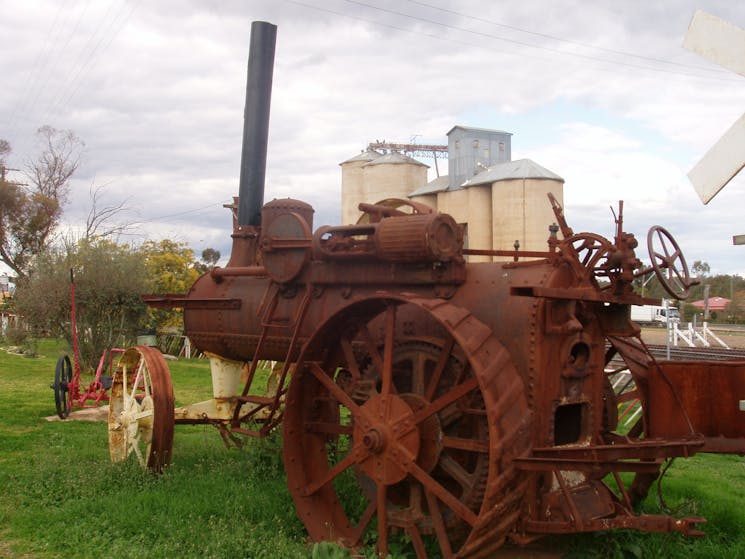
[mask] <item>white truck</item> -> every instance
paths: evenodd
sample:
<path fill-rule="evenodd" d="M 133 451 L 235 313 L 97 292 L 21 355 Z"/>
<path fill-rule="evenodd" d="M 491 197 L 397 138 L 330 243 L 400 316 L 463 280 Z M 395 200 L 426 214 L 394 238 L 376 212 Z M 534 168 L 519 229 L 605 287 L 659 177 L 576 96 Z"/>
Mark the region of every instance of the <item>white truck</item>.
<path fill-rule="evenodd" d="M 631 305 L 631 320 L 641 325 L 654 325 L 662 327 L 666 326 L 669 318 L 670 323 L 679 323 L 680 319 L 679 310 L 675 307 L 668 306 L 667 309 L 663 306 L 647 305 L 637 306 L 639 305 Z"/>

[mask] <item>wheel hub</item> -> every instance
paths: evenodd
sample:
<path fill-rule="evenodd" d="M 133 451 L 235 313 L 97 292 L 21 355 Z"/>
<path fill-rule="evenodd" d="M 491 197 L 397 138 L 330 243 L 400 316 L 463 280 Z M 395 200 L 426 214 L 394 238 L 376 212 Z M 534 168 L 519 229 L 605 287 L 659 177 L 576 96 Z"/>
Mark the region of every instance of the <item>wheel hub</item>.
<path fill-rule="evenodd" d="M 371 428 L 362 436 L 362 443 L 365 448 L 372 453 L 379 454 L 383 450 L 385 443 L 385 436 L 376 428 Z"/>
<path fill-rule="evenodd" d="M 413 420 L 414 412 L 404 399 L 394 394 L 384 396 L 379 394 L 370 398 L 362 407 L 362 413 L 355 420 L 353 436 L 354 445 L 363 447 L 368 453 L 360 462 L 361 469 L 372 479 L 385 485 L 392 485 L 404 479 L 407 474 L 406 465 L 417 458 L 420 446 L 420 432 Z"/>

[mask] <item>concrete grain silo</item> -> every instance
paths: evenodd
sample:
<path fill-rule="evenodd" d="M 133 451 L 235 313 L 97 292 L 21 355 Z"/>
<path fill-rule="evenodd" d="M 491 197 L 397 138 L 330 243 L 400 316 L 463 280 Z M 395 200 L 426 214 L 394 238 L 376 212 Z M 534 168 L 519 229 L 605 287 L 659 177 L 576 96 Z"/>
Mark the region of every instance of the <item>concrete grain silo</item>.
<path fill-rule="evenodd" d="M 449 178 L 447 175 L 438 177 L 407 195 L 414 202 L 421 203 L 429 206 L 434 209 L 438 209 L 438 193 L 447 190 Z"/>
<path fill-rule="evenodd" d="M 477 175 L 462 185 L 469 190 L 484 185 L 490 185 L 491 195 L 491 227 L 492 231 L 491 248 L 495 250 L 509 250 L 513 248 L 515 241 L 519 241 L 520 249 L 530 251 L 543 251 L 547 249 L 548 228 L 556 219 L 547 196 L 550 191 L 563 206 L 563 189 L 564 179 L 527 158 L 495 165 Z"/>
<path fill-rule="evenodd" d="M 389 198 L 399 198 L 406 199 L 410 193 L 427 183 L 427 172 L 428 166 L 412 158 L 397 152 L 392 152 L 365 163 L 362 168 L 366 202 L 375 202 Z"/>
<path fill-rule="evenodd" d="M 359 216 L 358 203 L 369 201 L 365 188 L 363 167 L 368 163 L 382 156 L 381 152 L 369 149 L 339 164 L 342 170 L 342 206 L 341 210 L 342 218 L 342 224 L 355 224 Z"/>
<path fill-rule="evenodd" d="M 546 193 L 551 192 L 563 206 L 564 179 L 529 159 L 511 160 L 511 133 L 456 125 L 448 133 L 448 175 L 427 182 L 427 166 L 395 150 L 384 155 L 371 149 L 342 163 L 342 209 L 343 223 L 355 223 L 359 216 L 358 205 L 361 201 L 373 203 L 388 198 L 405 198 L 428 205 L 440 212 L 450 214 L 463 228 L 466 248 L 490 250 L 514 250 L 515 240 L 523 251 L 547 251 L 548 227 L 556 221 Z M 484 261 L 506 259 L 512 257 L 469 256 L 468 261 Z"/>

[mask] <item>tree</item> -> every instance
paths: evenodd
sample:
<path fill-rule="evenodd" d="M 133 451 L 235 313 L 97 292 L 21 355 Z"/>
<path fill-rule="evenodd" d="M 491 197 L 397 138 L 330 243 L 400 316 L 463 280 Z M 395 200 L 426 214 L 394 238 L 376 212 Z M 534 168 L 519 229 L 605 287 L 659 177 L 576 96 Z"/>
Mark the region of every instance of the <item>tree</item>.
<path fill-rule="evenodd" d="M 120 245 L 105 239 L 84 240 L 56 250 L 45 250 L 36 256 L 27 276 L 18 282 L 15 299 L 16 309 L 22 314 L 36 335 L 48 334 L 62 336 L 72 345 L 70 271 L 74 272 L 77 325 L 81 362 L 84 368 L 94 368 L 102 351 L 108 347 L 129 345 L 140 329 L 145 315 L 145 307 L 140 298 L 146 287 L 146 273 L 142 258 L 138 251 L 127 245 Z"/>
<path fill-rule="evenodd" d="M 20 279 L 25 277 L 32 258 L 48 247 L 53 233 L 62 215 L 62 208 L 69 194 L 69 182 L 79 164 L 83 143 L 71 130 L 57 130 L 47 125 L 36 131 L 44 146 L 38 158 L 27 162 L 25 173 L 30 182 L 30 186 L 3 179 L 0 183 L 0 260 L 12 269 Z M 4 162 L 4 157 L 10 153 L 10 146 L 6 140 L 0 140 L 0 159 Z"/>
<path fill-rule="evenodd" d="M 691 268 L 691 272 L 699 279 L 707 276 L 710 272 L 710 267 L 708 263 L 700 260 L 695 260 Z"/>
<path fill-rule="evenodd" d="M 159 241 L 146 241 L 139 249 L 142 255 L 147 272 L 147 293 L 162 294 L 183 294 L 187 292 L 201 273 L 196 266 L 194 252 L 184 243 L 167 240 Z M 178 311 L 158 309 L 149 309 L 147 325 L 150 329 L 169 328 L 183 328 L 182 314 Z"/>
<path fill-rule="evenodd" d="M 194 267 L 201 274 L 206 273 L 214 268 L 221 256 L 220 251 L 210 248 L 205 248 L 201 254 L 201 262 L 195 262 Z"/>
<path fill-rule="evenodd" d="M 211 248 L 207 248 L 202 251 L 201 256 L 202 261 L 209 267 L 214 267 L 219 260 L 221 255 L 220 251 Z"/>
<path fill-rule="evenodd" d="M 739 323 L 745 320 L 745 290 L 735 291 L 730 302 L 726 308 L 727 313 L 732 322 Z"/>

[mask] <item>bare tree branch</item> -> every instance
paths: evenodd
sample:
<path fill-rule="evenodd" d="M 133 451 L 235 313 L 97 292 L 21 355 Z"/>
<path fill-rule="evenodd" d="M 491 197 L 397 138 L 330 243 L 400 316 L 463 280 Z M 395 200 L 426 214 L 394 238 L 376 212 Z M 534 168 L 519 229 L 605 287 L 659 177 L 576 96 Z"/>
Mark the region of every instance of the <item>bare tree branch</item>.
<path fill-rule="evenodd" d="M 132 197 L 129 197 L 118 203 L 101 206 L 101 202 L 102 194 L 107 184 L 96 187 L 92 183 L 89 189 L 91 204 L 86 221 L 86 227 L 84 238 L 89 240 L 95 237 L 104 238 L 119 235 L 129 230 L 134 226 L 133 222 L 128 221 L 112 224 L 113 220 L 129 209 L 128 203 Z"/>

